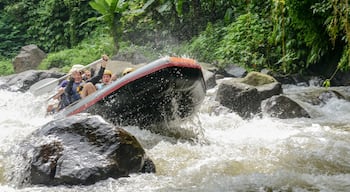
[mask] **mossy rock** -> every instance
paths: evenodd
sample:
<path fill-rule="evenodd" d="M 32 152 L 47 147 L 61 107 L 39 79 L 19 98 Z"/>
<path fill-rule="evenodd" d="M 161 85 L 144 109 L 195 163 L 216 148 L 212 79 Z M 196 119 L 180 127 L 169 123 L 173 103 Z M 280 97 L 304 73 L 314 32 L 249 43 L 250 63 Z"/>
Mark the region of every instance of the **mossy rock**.
<path fill-rule="evenodd" d="M 272 83 L 277 82 L 277 80 L 271 76 L 263 73 L 257 72 L 249 72 L 241 81 L 241 83 L 244 83 L 253 86 L 259 86 Z"/>

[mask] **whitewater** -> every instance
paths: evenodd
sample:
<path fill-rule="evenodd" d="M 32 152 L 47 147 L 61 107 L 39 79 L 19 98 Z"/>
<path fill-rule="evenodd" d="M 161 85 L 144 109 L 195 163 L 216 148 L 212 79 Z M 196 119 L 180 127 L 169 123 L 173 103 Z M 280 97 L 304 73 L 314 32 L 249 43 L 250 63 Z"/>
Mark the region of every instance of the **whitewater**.
<path fill-rule="evenodd" d="M 194 192 L 199 191 L 209 192 L 228 191 L 350 191 L 350 102 L 342 99 L 332 98 L 323 105 L 313 106 L 304 103 L 308 111 L 313 114 L 313 118 L 280 119 L 268 117 L 257 117 L 247 120 L 243 119 L 235 113 L 218 107 L 214 98 L 216 87 L 207 91 L 207 95 L 199 111 L 190 122 L 183 124 L 188 128 L 197 127 L 198 139 L 177 139 L 160 135 L 134 127 L 123 127 L 138 139 L 148 155 L 156 165 L 157 173 L 151 174 L 132 174 L 128 177 L 116 179 L 108 179 L 89 186 L 57 186 L 51 187 L 30 185 L 20 186 L 9 178 L 9 173 L 19 171 L 21 162 L 16 157 L 15 153 L 19 143 L 35 130 L 53 119 L 49 116 L 45 116 L 45 97 L 35 97 L 29 93 L 11 92 L 4 90 L 0 90 L 0 192 L 114 192 L 155 191 L 159 192 L 176 191 Z M 315 87 L 307 87 L 289 86 L 284 88 L 284 93 L 288 94 L 297 99 L 301 93 Z M 342 88 L 346 92 L 348 87 Z"/>

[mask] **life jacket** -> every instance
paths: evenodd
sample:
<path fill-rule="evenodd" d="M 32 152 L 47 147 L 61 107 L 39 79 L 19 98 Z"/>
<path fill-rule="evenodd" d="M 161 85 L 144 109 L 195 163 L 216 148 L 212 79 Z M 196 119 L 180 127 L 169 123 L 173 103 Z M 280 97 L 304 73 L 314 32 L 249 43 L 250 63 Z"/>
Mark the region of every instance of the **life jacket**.
<path fill-rule="evenodd" d="M 71 96 L 71 102 L 74 102 L 80 99 L 81 99 L 80 94 L 80 93 L 82 90 L 84 82 L 80 82 L 82 83 L 73 83 L 72 89 L 73 93 Z"/>
<path fill-rule="evenodd" d="M 72 95 L 67 94 L 69 93 L 64 92 L 61 96 L 58 109 L 60 110 L 68 106 L 72 103 L 76 101 L 81 99 L 80 94 L 81 90 L 82 92 L 84 82 L 79 83 L 75 83 L 75 81 L 72 86 Z"/>

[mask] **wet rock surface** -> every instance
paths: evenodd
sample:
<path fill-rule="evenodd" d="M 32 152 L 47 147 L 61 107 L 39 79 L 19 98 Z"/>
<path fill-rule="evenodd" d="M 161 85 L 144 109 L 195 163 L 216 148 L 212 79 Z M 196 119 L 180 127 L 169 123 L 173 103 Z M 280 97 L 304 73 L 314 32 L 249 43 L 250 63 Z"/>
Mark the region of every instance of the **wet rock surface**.
<path fill-rule="evenodd" d="M 277 95 L 270 98 L 262 102 L 262 111 L 270 116 L 279 118 L 283 119 L 292 118 L 300 118 L 304 117 L 306 118 L 310 118 L 310 116 L 307 111 L 296 102 L 289 98 L 285 96 L 281 95 Z"/>
<path fill-rule="evenodd" d="M 155 172 L 155 166 L 152 160 L 147 157 L 144 150 L 136 138 L 121 128 L 117 128 L 106 122 L 99 116 L 92 116 L 88 114 L 81 114 L 63 119 L 53 120 L 36 131 L 25 140 L 21 145 L 21 154 L 27 164 L 23 174 L 22 183 L 52 185 L 59 185 L 63 184 L 72 185 L 89 185 L 108 178 L 116 178 L 128 176 L 131 173 L 148 173 Z"/>
<path fill-rule="evenodd" d="M 245 78 L 239 79 L 231 79 L 222 81 L 218 88 L 217 94 L 215 99 L 221 104 L 226 107 L 232 110 L 241 116 L 245 118 L 249 118 L 261 112 L 261 102 L 266 99 L 274 95 L 282 94 L 281 84 L 277 82 L 274 78 L 268 75 L 256 72 L 248 74 Z"/>
<path fill-rule="evenodd" d="M 2 77 L 0 77 L 0 88 L 2 89 L 6 89 L 10 91 L 17 91 L 24 92 L 30 89 L 31 86 L 36 83 L 44 79 L 49 78 L 57 78 L 61 77 L 66 74 L 64 74 L 59 72 L 46 70 L 28 70 L 20 73 Z"/>

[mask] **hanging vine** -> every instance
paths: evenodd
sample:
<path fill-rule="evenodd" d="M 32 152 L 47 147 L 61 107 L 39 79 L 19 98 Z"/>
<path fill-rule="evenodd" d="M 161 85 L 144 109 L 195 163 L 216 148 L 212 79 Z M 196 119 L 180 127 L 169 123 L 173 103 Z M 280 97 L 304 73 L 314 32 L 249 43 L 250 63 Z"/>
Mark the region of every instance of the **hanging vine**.
<path fill-rule="evenodd" d="M 342 57 L 340 60 L 336 69 L 329 79 L 326 79 L 324 83 L 322 84 L 327 87 L 331 86 L 330 85 L 330 82 L 334 77 L 339 70 L 345 70 L 350 68 L 350 36 L 349 13 L 349 4 L 348 0 L 330 0 L 333 15 L 330 16 L 327 21 L 327 31 L 331 39 L 333 46 L 335 46 L 336 42 L 338 39 L 342 39 L 346 44 L 343 51 Z"/>
<path fill-rule="evenodd" d="M 276 45 L 281 44 L 281 53 L 282 55 L 281 64 L 283 72 L 287 72 L 286 52 L 286 44 L 285 25 L 285 1 L 283 0 L 273 0 L 273 7 L 272 12 L 273 28 L 271 41 Z"/>

